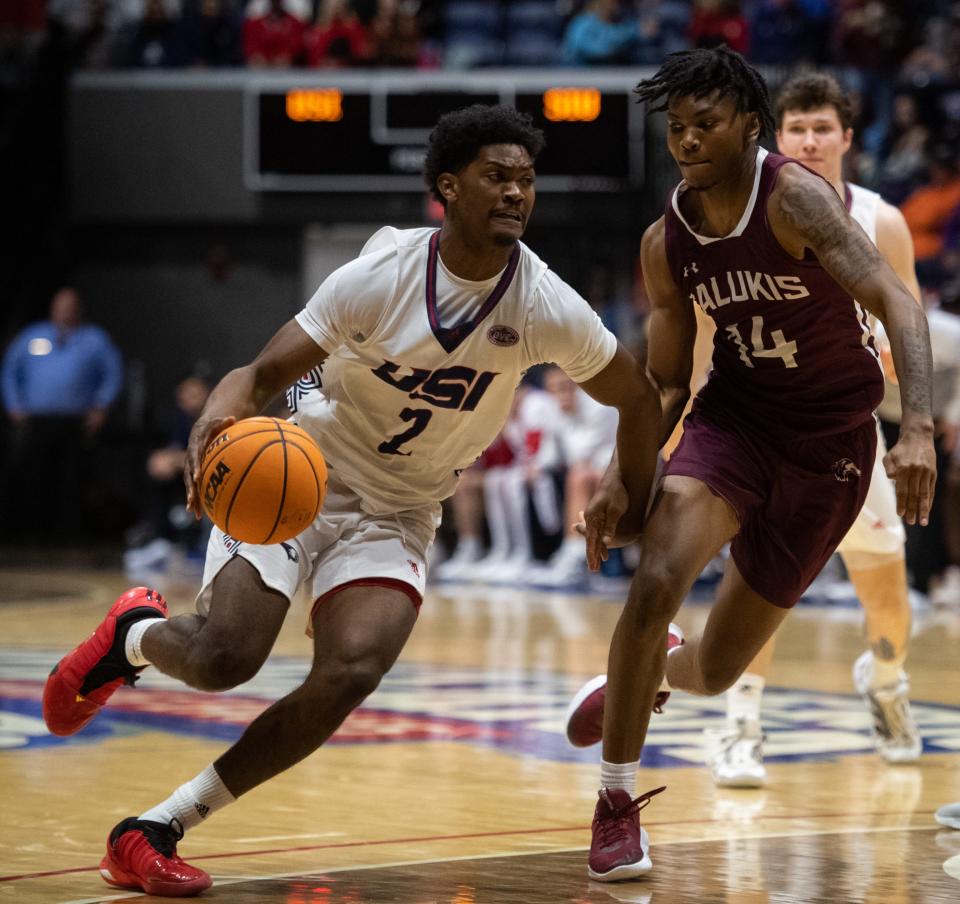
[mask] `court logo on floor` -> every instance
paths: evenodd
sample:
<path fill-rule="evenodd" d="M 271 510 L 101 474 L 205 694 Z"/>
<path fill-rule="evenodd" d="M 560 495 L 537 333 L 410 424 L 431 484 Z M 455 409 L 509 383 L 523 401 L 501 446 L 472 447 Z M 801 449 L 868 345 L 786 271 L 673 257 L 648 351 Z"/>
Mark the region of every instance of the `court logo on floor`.
<path fill-rule="evenodd" d="M 581 682 L 552 672 L 450 667 L 401 662 L 362 707 L 352 713 L 329 743 L 336 745 L 454 742 L 494 748 L 509 754 L 559 761 L 596 763 L 600 748 L 581 750 L 570 747 L 564 736 L 564 716 L 569 700 Z M 272 702 L 300 685 L 309 668 L 308 659 L 273 657 L 253 681 L 224 695 L 194 692 L 149 669 L 136 688 L 120 688 L 103 712 L 79 734 L 67 739 L 50 736 L 42 722 L 40 701 L 49 661 L 56 661 L 56 653 L 0 649 L 0 750 L 40 745 L 100 742 L 114 735 L 154 730 L 232 742 Z M 858 696 L 768 687 L 764 697 L 765 760 L 769 762 L 825 759 L 871 751 L 869 714 Z M 724 698 L 696 698 L 677 693 L 672 696 L 663 713 L 652 717 L 643 763 L 653 766 L 690 766 L 704 762 L 704 729 L 723 725 Z M 960 707 L 914 702 L 913 709 L 928 752 L 960 752 Z"/>

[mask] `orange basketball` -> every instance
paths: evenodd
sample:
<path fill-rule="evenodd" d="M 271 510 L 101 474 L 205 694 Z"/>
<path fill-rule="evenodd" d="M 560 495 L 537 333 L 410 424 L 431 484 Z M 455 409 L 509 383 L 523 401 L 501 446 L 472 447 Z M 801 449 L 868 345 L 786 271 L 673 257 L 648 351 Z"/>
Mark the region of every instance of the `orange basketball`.
<path fill-rule="evenodd" d="M 235 539 L 252 544 L 275 544 L 294 537 L 310 524 L 320 510 L 326 492 L 327 470 L 321 451 L 307 432 L 296 425 L 272 417 L 254 417 L 241 420 L 221 432 L 208 447 L 203 457 L 200 490 L 202 506 L 215 525 Z"/>

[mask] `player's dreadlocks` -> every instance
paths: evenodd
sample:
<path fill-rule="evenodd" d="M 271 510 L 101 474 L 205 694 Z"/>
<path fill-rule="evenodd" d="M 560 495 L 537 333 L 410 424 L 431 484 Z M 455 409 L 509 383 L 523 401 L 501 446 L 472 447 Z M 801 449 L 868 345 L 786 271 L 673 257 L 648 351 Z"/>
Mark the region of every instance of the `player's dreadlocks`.
<path fill-rule="evenodd" d="M 758 71 L 748 64 L 742 56 L 724 45 L 710 49 L 697 49 L 675 52 L 668 55 L 654 76 L 639 83 L 634 91 L 640 102 L 646 103 L 650 112 L 664 111 L 672 97 L 692 96 L 699 99 L 717 91 L 723 96 L 732 97 L 739 113 L 756 112 L 760 120 L 761 134 L 774 132 L 775 128 L 767 86 Z M 662 98 L 662 104 L 652 105 Z"/>
<path fill-rule="evenodd" d="M 534 126 L 531 117 L 509 106 L 499 105 L 490 106 L 478 104 L 443 115 L 430 135 L 428 148 L 424 164 L 424 178 L 434 198 L 446 207 L 445 200 L 437 188 L 436 179 L 444 172 L 457 173 L 474 161 L 483 146 L 498 144 L 520 145 L 526 149 L 532 160 L 536 159 L 545 144 L 543 132 Z"/>

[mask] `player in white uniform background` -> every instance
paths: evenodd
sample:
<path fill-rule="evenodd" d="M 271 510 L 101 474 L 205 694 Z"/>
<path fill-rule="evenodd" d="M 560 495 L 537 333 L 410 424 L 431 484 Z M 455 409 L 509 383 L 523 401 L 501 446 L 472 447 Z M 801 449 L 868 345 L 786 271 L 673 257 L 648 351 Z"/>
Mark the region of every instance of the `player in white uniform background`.
<path fill-rule="evenodd" d="M 316 437 L 330 468 L 328 494 L 316 522 L 290 543 L 267 546 L 240 544 L 215 529 L 209 547 L 197 614 L 165 619 L 166 607 L 157 593 L 140 588 L 119 599 L 93 635 L 59 663 L 45 688 L 45 715 L 60 734 L 75 732 L 91 718 L 89 694 L 101 705 L 116 687 L 148 663 L 200 690 L 225 690 L 253 677 L 270 652 L 295 592 L 305 585 L 315 601 L 308 626 L 316 639 L 313 665 L 302 686 L 260 715 L 230 749 L 164 802 L 114 827 L 100 871 L 108 882 L 157 894 L 194 895 L 211 883 L 207 873 L 180 860 L 175 848 L 184 831 L 315 751 L 377 684 L 399 655 L 416 621 L 441 500 L 454 492 L 458 478 L 501 430 L 523 372 L 535 363 L 556 362 L 594 398 L 619 410 L 617 449 L 632 498 L 647 498 L 654 475 L 660 403 L 642 370 L 583 300 L 520 241 L 535 201 L 534 162 L 544 142 L 529 118 L 508 107 L 475 106 L 443 117 L 431 135 L 425 166 L 426 183 L 445 211 L 441 229 L 381 230 L 368 242 L 361 255 L 329 276 L 301 312 L 278 331 L 253 362 L 228 374 L 215 388 L 191 435 L 185 479 L 190 509 L 199 512 L 199 463 L 210 440 L 232 420 L 256 415 L 287 386 L 296 420 Z"/>
<path fill-rule="evenodd" d="M 874 744 L 885 761 L 897 763 L 916 761 L 923 745 L 909 707 L 907 676 L 903 668 L 908 649 L 911 621 L 904 550 L 905 534 L 897 509 L 894 485 L 884 472 L 883 459 L 886 449 L 881 432 L 869 492 L 860 515 L 838 549 L 864 610 L 868 649 L 855 661 L 854 682 L 872 714 Z M 843 181 L 842 161 L 853 140 L 851 104 L 834 78 L 823 74 L 804 74 L 788 81 L 781 89 L 775 107 L 778 152 L 796 158 L 829 181 L 848 204 L 848 209 L 913 295 L 919 300 L 920 292 L 915 273 L 912 238 L 901 213 L 874 192 Z M 762 736 L 759 716 L 763 689 L 776 642 L 771 639 L 727 694 L 728 727 L 715 742 L 709 758 L 714 778 L 722 786 L 753 787 L 764 783 L 766 776 L 762 760 Z M 864 341 L 868 341 L 876 323 L 864 310 Z"/>

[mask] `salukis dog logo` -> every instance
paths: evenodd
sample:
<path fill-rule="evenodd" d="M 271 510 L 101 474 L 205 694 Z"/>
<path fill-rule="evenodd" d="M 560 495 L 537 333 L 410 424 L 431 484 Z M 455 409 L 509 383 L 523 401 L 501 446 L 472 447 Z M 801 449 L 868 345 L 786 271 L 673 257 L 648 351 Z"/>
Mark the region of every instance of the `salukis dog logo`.
<path fill-rule="evenodd" d="M 832 469 L 835 479 L 840 482 L 848 482 L 861 476 L 861 470 L 848 458 L 842 458 L 835 462 Z"/>

